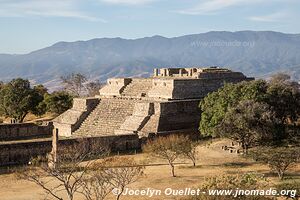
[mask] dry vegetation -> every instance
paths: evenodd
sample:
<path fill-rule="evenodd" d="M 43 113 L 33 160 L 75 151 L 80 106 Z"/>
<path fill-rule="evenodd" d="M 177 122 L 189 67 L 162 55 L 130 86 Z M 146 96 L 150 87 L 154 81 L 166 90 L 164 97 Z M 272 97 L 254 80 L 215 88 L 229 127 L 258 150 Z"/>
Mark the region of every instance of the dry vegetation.
<path fill-rule="evenodd" d="M 213 143 L 199 146 L 197 150 L 197 166 L 193 168 L 193 163 L 187 159 L 181 159 L 175 162 L 181 164 L 175 164 L 176 172 L 177 177 L 172 177 L 170 174 L 170 169 L 167 162 L 161 159 L 155 159 L 151 158 L 146 154 L 141 154 L 128 156 L 134 158 L 137 163 L 147 163 L 154 166 L 146 166 L 144 173 L 145 175 L 132 184 L 126 187 L 133 189 L 142 189 L 151 188 L 163 190 L 168 187 L 175 189 L 183 189 L 187 187 L 197 187 L 202 184 L 205 178 L 223 174 L 235 174 L 249 172 L 256 172 L 265 174 L 271 183 L 276 183 L 279 181 L 276 174 L 271 174 L 267 165 L 256 163 L 249 159 L 246 159 L 234 153 L 230 153 L 221 149 L 221 146 L 231 143 L 227 140 L 215 140 Z M 0 176 L 0 194 L 1 200 L 38 200 L 44 198 L 44 194 L 41 188 L 32 183 L 22 180 L 17 180 L 14 174 L 4 174 Z M 298 165 L 291 169 L 287 174 L 285 182 L 290 182 L 293 180 L 300 180 L 300 166 Z M 121 199 L 128 200 L 141 199 L 141 197 L 134 197 L 122 196 Z M 165 197 L 160 196 L 156 197 L 152 197 L 151 199 L 176 199 L 175 197 Z M 110 194 L 107 199 L 115 199 L 115 197 Z M 142 199 L 150 199 L 150 198 L 143 197 Z M 163 165 L 155 165 L 157 164 L 165 164 Z"/>

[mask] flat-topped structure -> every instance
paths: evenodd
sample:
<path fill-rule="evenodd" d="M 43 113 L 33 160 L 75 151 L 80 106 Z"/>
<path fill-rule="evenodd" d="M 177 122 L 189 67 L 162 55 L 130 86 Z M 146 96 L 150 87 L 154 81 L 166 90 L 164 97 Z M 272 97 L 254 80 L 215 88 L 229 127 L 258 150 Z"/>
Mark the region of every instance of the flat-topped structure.
<path fill-rule="evenodd" d="M 207 78 L 211 79 L 215 78 L 216 79 L 223 78 L 227 78 L 231 77 L 236 78 L 240 77 L 241 78 L 247 78 L 240 72 L 232 72 L 231 70 L 224 68 L 214 67 L 202 68 L 197 67 L 193 68 L 166 68 L 154 69 L 154 72 L 153 77 L 156 78 L 186 78 L 199 79 L 203 79 Z"/>
<path fill-rule="evenodd" d="M 170 68 L 154 69 L 154 73 L 152 77 L 146 78 L 111 78 L 107 80 L 107 84 L 99 91 L 100 95 L 94 98 L 80 99 L 75 99 L 72 108 L 64 113 L 54 120 L 54 125 L 58 130 L 59 136 L 72 137 L 92 137 L 116 135 L 136 135 L 140 138 L 147 137 L 151 134 L 188 133 L 193 133 L 197 132 L 200 118 L 200 111 L 198 107 L 200 100 L 209 93 L 215 91 L 224 85 L 224 83 L 236 83 L 242 81 L 252 80 L 254 78 L 248 78 L 240 72 L 233 72 L 227 69 L 215 67 L 206 67 L 204 68 Z"/>
<path fill-rule="evenodd" d="M 231 82 L 236 83 L 245 80 L 251 80 L 254 78 L 248 78 L 240 72 L 233 72 L 227 69 L 215 67 L 211 67 L 207 68 L 170 68 L 154 69 L 153 77 L 149 78 L 112 78 L 107 80 L 107 84 L 100 90 L 100 97 L 128 97 L 137 98 L 166 100 L 179 99 L 199 99 L 204 97 L 210 92 L 214 91 L 221 87 L 226 82 Z"/>

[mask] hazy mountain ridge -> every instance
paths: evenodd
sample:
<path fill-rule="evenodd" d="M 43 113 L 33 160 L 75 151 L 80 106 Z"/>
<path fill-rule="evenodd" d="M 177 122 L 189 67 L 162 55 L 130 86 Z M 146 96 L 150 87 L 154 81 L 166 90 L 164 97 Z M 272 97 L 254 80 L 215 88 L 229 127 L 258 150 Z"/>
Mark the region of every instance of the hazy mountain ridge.
<path fill-rule="evenodd" d="M 32 52 L 28 54 L 16 55 L 0 54 L 0 80 L 7 80 L 16 77 L 24 77 L 40 83 L 50 82 L 54 84 L 53 80 L 64 74 L 75 72 L 81 72 L 93 78 L 100 78 L 104 80 L 109 77 L 118 76 L 145 76 L 151 73 L 153 68 L 158 67 L 209 66 L 213 65 L 226 66 L 235 70 L 241 71 L 250 76 L 262 77 L 280 71 L 286 71 L 291 73 L 293 77 L 299 79 L 300 63 L 300 34 L 287 34 L 267 31 L 261 32 L 248 31 L 232 32 L 215 32 L 189 35 L 171 38 L 167 38 L 160 36 L 156 36 L 137 39 L 108 38 L 94 39 L 86 41 L 68 42 L 59 42 L 49 47 Z"/>

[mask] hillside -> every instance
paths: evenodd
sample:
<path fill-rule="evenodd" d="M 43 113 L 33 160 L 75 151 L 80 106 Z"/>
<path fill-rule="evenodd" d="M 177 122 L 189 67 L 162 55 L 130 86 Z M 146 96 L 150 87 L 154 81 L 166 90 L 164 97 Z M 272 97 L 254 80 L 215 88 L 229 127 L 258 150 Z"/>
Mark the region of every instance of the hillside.
<path fill-rule="evenodd" d="M 248 31 L 241 31 L 239 32 L 211 32 L 171 38 L 167 38 L 159 36 L 148 37 L 131 40 L 119 38 L 108 38 L 94 39 L 86 41 L 68 42 L 59 42 L 49 47 L 26 54 L 20 55 L 16 55 L 0 54 L 0 80 L 8 80 L 15 77 L 21 77 L 28 78 L 34 82 L 43 83 L 51 87 L 57 86 L 58 81 L 60 76 L 72 72 L 80 72 L 90 76 L 90 78 L 100 79 L 103 81 L 109 77 L 120 76 L 145 76 L 152 72 L 152 69 L 156 67 L 164 67 L 177 66 L 175 67 L 208 66 L 215 65 L 228 67 L 235 70 L 244 72 L 247 76 L 264 77 L 279 71 L 290 72 L 294 78 L 299 79 L 300 63 L 300 34 L 287 34 L 276 32 L 264 31 L 260 32 Z"/>

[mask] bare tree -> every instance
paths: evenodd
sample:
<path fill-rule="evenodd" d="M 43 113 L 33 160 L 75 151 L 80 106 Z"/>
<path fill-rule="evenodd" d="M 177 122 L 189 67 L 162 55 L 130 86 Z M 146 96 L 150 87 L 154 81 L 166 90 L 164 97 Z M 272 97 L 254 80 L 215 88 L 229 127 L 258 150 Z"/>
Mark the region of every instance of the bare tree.
<path fill-rule="evenodd" d="M 266 147 L 262 148 L 259 148 L 251 153 L 251 155 L 255 160 L 263 162 L 269 165 L 269 168 L 273 171 L 277 173 L 278 177 L 282 180 L 284 177 L 287 170 L 294 165 L 300 161 L 300 148 L 298 147 L 283 147 L 271 148 Z"/>
<path fill-rule="evenodd" d="M 193 166 L 195 167 L 196 165 L 197 155 L 197 151 L 196 151 L 198 144 L 198 143 L 193 141 L 188 137 L 180 136 L 179 139 L 180 144 L 179 147 L 179 153 L 183 155 L 185 157 L 189 159 L 193 162 Z"/>
<path fill-rule="evenodd" d="M 99 94 L 99 90 L 101 89 L 102 85 L 99 80 L 97 81 L 93 81 L 86 84 L 85 86 L 87 90 L 87 95 L 91 97 L 91 96 L 95 96 L 95 95 Z"/>
<path fill-rule="evenodd" d="M 84 90 L 84 85 L 87 81 L 88 80 L 86 76 L 82 74 L 78 73 L 73 73 L 71 74 L 66 76 L 62 76 L 61 79 L 64 86 L 64 89 L 69 92 L 75 96 L 81 96 Z"/>
<path fill-rule="evenodd" d="M 73 200 L 76 193 L 80 193 L 80 189 L 83 187 L 82 180 L 84 180 L 88 173 L 91 164 L 95 162 L 93 158 L 105 155 L 107 152 L 107 148 L 103 148 L 99 147 L 98 149 L 94 146 L 86 141 L 80 141 L 76 146 L 65 146 L 59 148 L 57 154 L 57 158 L 52 154 L 49 155 L 47 162 L 40 162 L 40 160 L 34 160 L 33 165 L 28 167 L 22 171 L 18 172 L 18 177 L 32 182 L 43 188 L 46 193 L 46 199 L 49 195 L 56 199 L 62 200 L 61 193 L 65 193 L 69 200 Z M 47 163 L 53 163 L 50 165 Z"/>
<path fill-rule="evenodd" d="M 114 191 L 115 196 L 116 194 L 116 199 L 119 200 L 126 186 L 136 181 L 143 175 L 144 167 L 144 166 L 137 165 L 133 158 L 125 157 L 110 157 L 105 159 L 100 163 L 95 163 L 93 167 L 97 169 L 98 169 L 98 175 L 103 179 L 101 179 L 105 184 L 109 184 Z"/>
<path fill-rule="evenodd" d="M 93 199 L 100 200 L 104 200 L 111 191 L 112 191 L 113 187 L 111 183 L 110 184 L 110 179 L 104 179 L 103 176 L 102 171 L 98 169 L 93 169 L 95 170 L 91 170 L 88 172 L 88 176 L 81 181 L 82 183 L 82 188 L 80 192 L 82 194 L 85 196 L 86 200 L 95 200 Z"/>
<path fill-rule="evenodd" d="M 86 76 L 80 73 L 74 73 L 64 76 L 61 77 L 62 82 L 64 86 L 64 89 L 71 94 L 78 97 L 79 96 L 94 96 L 98 94 L 100 89 L 102 86 L 101 82 L 99 80 L 93 81 L 89 80 Z"/>
<path fill-rule="evenodd" d="M 158 138 L 151 141 L 148 141 L 146 145 L 143 146 L 143 151 L 147 153 L 149 153 L 155 157 L 161 158 L 167 160 L 168 163 L 171 169 L 171 173 L 174 178 L 175 176 L 175 168 L 174 163 L 176 159 L 180 156 L 182 152 L 181 151 L 182 140 L 181 136 L 175 135 L 169 135 L 171 136 L 163 137 L 158 137 Z"/>

